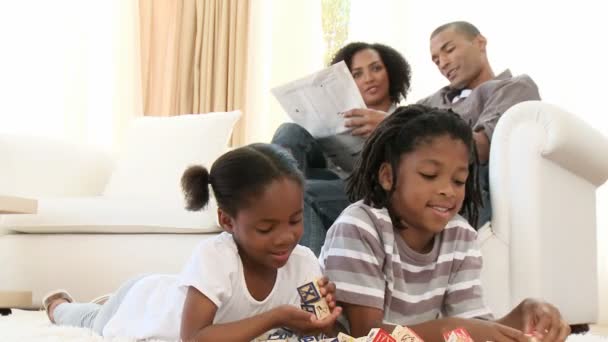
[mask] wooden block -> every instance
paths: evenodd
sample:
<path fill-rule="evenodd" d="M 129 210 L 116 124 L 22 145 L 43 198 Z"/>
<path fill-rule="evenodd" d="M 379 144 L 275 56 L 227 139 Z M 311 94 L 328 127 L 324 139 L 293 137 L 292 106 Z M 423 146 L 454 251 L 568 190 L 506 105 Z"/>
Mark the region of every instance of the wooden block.
<path fill-rule="evenodd" d="M 391 334 L 391 336 L 393 336 L 397 342 L 424 342 L 422 338 L 418 336 L 415 332 L 408 328 L 404 326 L 396 326 Z"/>
<path fill-rule="evenodd" d="M 316 302 L 322 299 L 319 288 L 317 284 L 316 278 L 314 281 L 310 282 L 298 287 L 298 293 L 300 297 L 303 304 L 311 304 Z"/>
<path fill-rule="evenodd" d="M 298 342 L 318 342 L 317 338 L 314 336 L 303 336 L 298 339 Z"/>
<path fill-rule="evenodd" d="M 286 341 L 291 337 L 293 336 L 293 333 L 288 332 L 283 330 L 277 330 L 279 331 L 274 332 L 267 337 L 267 340 L 270 341 Z"/>
<path fill-rule="evenodd" d="M 351 336 L 340 332 L 337 337 L 338 342 L 356 342 L 355 338 Z"/>
<path fill-rule="evenodd" d="M 463 328 L 458 328 L 451 331 L 447 332 L 443 334 L 444 340 L 447 342 L 473 342 L 473 340 L 466 330 Z"/>
<path fill-rule="evenodd" d="M 367 336 L 367 341 L 370 342 L 396 342 L 395 338 L 393 337 L 384 330 L 380 328 L 375 328 L 371 329 Z"/>
<path fill-rule="evenodd" d="M 330 309 L 327 303 L 324 298 L 321 298 L 321 299 L 313 304 L 314 306 L 315 314 L 318 319 L 322 319 L 330 315 Z"/>
<path fill-rule="evenodd" d="M 317 282 L 319 281 L 316 278 L 315 280 L 298 287 L 297 289 L 302 303 L 301 308 L 307 311 L 315 314 L 318 319 L 322 319 L 330 315 L 330 310 L 328 305 L 324 298 L 321 296 L 321 292 Z"/>
<path fill-rule="evenodd" d="M 312 304 L 301 304 L 301 306 L 302 310 L 303 310 L 316 315 L 315 308 L 316 307 Z"/>

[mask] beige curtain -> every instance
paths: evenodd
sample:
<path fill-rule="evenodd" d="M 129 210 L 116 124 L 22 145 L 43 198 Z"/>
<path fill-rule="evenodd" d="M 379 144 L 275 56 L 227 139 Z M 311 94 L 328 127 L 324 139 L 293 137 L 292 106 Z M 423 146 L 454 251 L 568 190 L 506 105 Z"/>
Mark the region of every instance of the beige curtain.
<path fill-rule="evenodd" d="M 162 116 L 243 109 L 245 96 L 245 82 L 247 59 L 247 35 L 249 0 L 140 0 L 140 9 L 143 105 L 145 115 Z M 246 112 L 235 128 L 232 144 L 238 146 L 244 143 L 242 128 L 246 119 Z"/>

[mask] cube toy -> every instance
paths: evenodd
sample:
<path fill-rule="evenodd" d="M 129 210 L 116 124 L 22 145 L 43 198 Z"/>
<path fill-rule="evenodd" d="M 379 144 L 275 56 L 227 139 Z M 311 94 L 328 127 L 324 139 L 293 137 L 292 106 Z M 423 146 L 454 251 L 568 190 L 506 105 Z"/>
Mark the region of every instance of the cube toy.
<path fill-rule="evenodd" d="M 309 312 L 314 313 L 318 319 L 322 319 L 330 315 L 330 310 L 328 305 L 324 298 L 321 295 L 319 287 L 317 283 L 318 279 L 316 279 L 313 281 L 305 284 L 297 288 L 302 303 L 301 308 Z"/>
<path fill-rule="evenodd" d="M 356 340 L 355 338 L 351 336 L 340 332 L 337 337 L 338 342 L 356 342 Z"/>
<path fill-rule="evenodd" d="M 422 338 L 418 336 L 415 332 L 408 328 L 404 326 L 396 326 L 391 334 L 391 336 L 393 336 L 397 342 L 424 342 Z"/>
<path fill-rule="evenodd" d="M 316 302 L 322 299 L 319 288 L 317 284 L 316 280 L 305 284 L 298 287 L 298 293 L 301 299 L 302 303 L 307 304 L 311 304 Z"/>
<path fill-rule="evenodd" d="M 302 310 L 303 310 L 316 315 L 315 309 L 315 305 L 311 304 L 301 304 L 301 306 Z"/>
<path fill-rule="evenodd" d="M 330 309 L 326 301 L 322 298 L 321 300 L 315 303 L 314 302 L 314 306 L 315 314 L 318 319 L 322 319 L 330 315 Z"/>
<path fill-rule="evenodd" d="M 445 333 L 443 334 L 445 342 L 473 342 L 472 338 L 464 328 L 458 328 L 451 331 Z"/>
<path fill-rule="evenodd" d="M 372 329 L 371 329 L 367 336 L 367 341 L 370 342 L 396 342 L 396 339 L 384 330 L 380 328 L 374 328 Z"/>
<path fill-rule="evenodd" d="M 318 342 L 317 338 L 314 336 L 303 336 L 298 339 L 298 342 Z"/>
<path fill-rule="evenodd" d="M 294 336 L 294 334 L 290 332 L 281 329 L 269 335 L 267 338 L 268 341 L 287 341 L 290 337 Z"/>

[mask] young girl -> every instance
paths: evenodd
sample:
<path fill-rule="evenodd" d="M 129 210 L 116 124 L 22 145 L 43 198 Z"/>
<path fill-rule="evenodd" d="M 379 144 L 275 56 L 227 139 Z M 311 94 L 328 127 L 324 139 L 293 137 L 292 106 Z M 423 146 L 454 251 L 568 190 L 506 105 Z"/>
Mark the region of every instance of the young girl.
<path fill-rule="evenodd" d="M 301 309 L 297 287 L 311 281 L 321 275 L 318 261 L 309 249 L 298 245 L 302 233 L 303 179 L 292 157 L 279 147 L 266 144 L 254 144 L 227 152 L 215 162 L 209 172 L 201 166 L 190 167 L 183 175 L 182 184 L 189 210 L 199 210 L 206 206 L 210 197 L 209 184 L 218 203 L 218 221 L 225 232 L 201 242 L 179 275 L 153 275 L 137 278 L 126 283 L 102 306 L 90 303 L 76 305 L 65 291 L 57 291 L 46 298 L 43 303 L 50 319 L 55 324 L 88 327 L 107 337 L 121 336 L 140 339 L 151 338 L 197 341 L 249 341 L 273 329 L 283 327 L 302 334 L 330 332 L 341 309 L 336 307 L 334 297 L 335 286 L 324 277 L 318 282 L 322 293 L 332 310 L 331 315 L 321 320 Z"/>
<path fill-rule="evenodd" d="M 479 195 L 476 184 L 477 161 L 472 132 L 467 123 L 454 113 L 418 105 L 400 108 L 380 124 L 365 144 L 360 161 L 346 185 L 351 201 L 362 199 L 347 208 L 328 232 L 320 257 L 325 273 L 337 284 L 336 298 L 344 310 L 352 335 L 363 336 L 372 328 L 381 327 L 391 331 L 393 325 L 407 325 L 427 341 L 443 341 L 442 333 L 461 326 L 467 329 L 475 341 L 527 341 L 526 332 L 546 341 L 564 341 L 570 328 L 565 324 L 556 308 L 546 303 L 527 299 L 502 319 L 493 322 L 490 310 L 484 305 L 480 276 L 482 257 L 476 243 L 476 232 L 458 213 L 465 212 L 475 219 Z"/>

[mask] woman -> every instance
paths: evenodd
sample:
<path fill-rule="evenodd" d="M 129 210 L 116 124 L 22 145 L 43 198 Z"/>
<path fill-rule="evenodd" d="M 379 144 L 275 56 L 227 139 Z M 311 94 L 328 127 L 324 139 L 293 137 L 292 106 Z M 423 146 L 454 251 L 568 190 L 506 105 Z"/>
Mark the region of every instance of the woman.
<path fill-rule="evenodd" d="M 350 110 L 344 115 L 347 119 L 346 126 L 352 128 L 350 133 L 354 136 L 367 137 L 386 116 L 392 113 L 399 102 L 405 98 L 410 86 L 411 73 L 409 64 L 399 52 L 388 46 L 381 44 L 372 44 L 361 42 L 354 42 L 345 46 L 336 53 L 331 64 L 344 61 L 351 73 L 367 107 Z M 353 170 L 341 169 L 327 163 L 326 158 L 317 140 L 302 127 L 294 123 L 283 123 L 275 133 L 271 143 L 281 145 L 292 152 L 306 178 L 305 193 L 304 223 L 305 227 L 301 244 L 310 247 L 317 255 L 325 239 L 325 233 L 349 202 L 346 195 L 343 181 Z M 353 143 L 358 141 L 354 138 Z"/>

